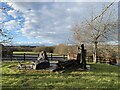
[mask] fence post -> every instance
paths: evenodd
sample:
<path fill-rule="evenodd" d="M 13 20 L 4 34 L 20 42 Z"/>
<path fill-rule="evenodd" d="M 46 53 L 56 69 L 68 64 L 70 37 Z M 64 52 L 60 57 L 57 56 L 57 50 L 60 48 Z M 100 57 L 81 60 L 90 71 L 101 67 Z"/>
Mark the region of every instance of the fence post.
<path fill-rule="evenodd" d="M 24 62 L 25 60 L 25 52 L 24 54 Z"/>
<path fill-rule="evenodd" d="M 52 59 L 52 52 L 51 54 L 51 61 Z"/>
<path fill-rule="evenodd" d="M 11 62 L 12 60 L 13 54 L 11 52 L 10 56 Z"/>
<path fill-rule="evenodd" d="M 65 59 L 65 55 L 63 55 L 63 59 Z"/>

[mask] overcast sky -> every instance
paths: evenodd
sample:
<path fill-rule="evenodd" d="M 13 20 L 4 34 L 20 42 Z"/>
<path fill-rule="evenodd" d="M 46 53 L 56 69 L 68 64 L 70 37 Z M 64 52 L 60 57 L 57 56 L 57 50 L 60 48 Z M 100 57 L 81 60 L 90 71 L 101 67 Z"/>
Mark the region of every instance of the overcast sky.
<path fill-rule="evenodd" d="M 54 45 L 62 43 L 70 43 L 69 40 L 72 39 L 72 34 L 73 32 L 71 30 L 73 24 L 74 26 L 74 23 L 81 22 L 86 18 L 90 18 L 91 13 L 92 9 L 96 14 L 96 15 L 100 13 L 104 5 L 108 5 L 110 3 L 106 2 L 10 2 L 8 3 L 4 2 L 0 2 L 0 7 L 4 7 L 8 9 L 1 11 L 2 12 L 2 16 L 0 16 L 0 22 L 1 24 L 4 23 L 4 26 L 0 25 L 4 30 L 6 30 L 10 31 L 13 35 L 14 38 L 12 42 L 13 45 Z M 118 8 L 117 7 L 116 3 L 113 7 L 116 8 Z"/>

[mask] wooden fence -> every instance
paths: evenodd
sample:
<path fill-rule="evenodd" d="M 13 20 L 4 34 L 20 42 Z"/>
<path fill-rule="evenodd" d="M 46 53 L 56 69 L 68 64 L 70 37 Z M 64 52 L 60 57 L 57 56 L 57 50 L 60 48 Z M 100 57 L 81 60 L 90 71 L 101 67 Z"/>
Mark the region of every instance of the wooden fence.
<path fill-rule="evenodd" d="M 22 53 L 24 54 L 12 54 L 6 57 L 2 57 L 2 60 L 12 60 L 10 61 L 15 60 L 25 60 L 23 61 L 30 60 L 37 60 L 37 59 L 39 55 L 40 54 L 28 54 Z M 57 55 L 51 54 L 49 55 L 48 56 L 49 60 L 66 60 L 67 59 L 67 55 Z"/>
<path fill-rule="evenodd" d="M 5 60 L 12 60 L 10 61 L 15 60 L 21 60 L 25 61 L 29 60 L 33 61 L 37 60 L 39 54 L 28 54 L 22 53 L 24 54 L 10 54 L 10 55 L 6 57 L 2 57 L 3 62 Z M 67 55 L 59 55 L 49 54 L 48 56 L 49 60 L 54 61 L 62 60 L 61 61 L 67 60 Z M 116 63 L 116 58 L 108 58 L 101 57 L 97 58 L 98 60 L 98 62 L 103 63 L 110 63 L 110 61 L 114 63 Z M 89 62 L 93 62 L 93 60 L 92 56 L 88 56 L 90 57 L 86 57 L 86 61 Z"/>

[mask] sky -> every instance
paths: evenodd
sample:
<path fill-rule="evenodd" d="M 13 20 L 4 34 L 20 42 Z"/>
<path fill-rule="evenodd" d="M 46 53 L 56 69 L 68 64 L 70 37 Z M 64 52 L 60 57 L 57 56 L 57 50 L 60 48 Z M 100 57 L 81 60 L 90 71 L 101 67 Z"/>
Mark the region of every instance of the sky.
<path fill-rule="evenodd" d="M 0 7 L 5 8 L 7 9 L 3 10 L 0 10 L 0 11 L 2 14 L 0 16 L 0 28 L 4 28 L 2 29 L 5 30 L 9 31 L 13 38 L 12 43 L 11 41 L 10 45 L 50 45 L 56 45 L 62 43 L 70 43 L 72 39 L 73 32 L 71 31 L 72 27 L 75 23 L 78 23 L 84 21 L 85 18 L 90 18 L 91 12 L 93 9 L 97 16 L 97 14 L 99 14 L 105 4 L 110 4 L 107 2 L 0 2 Z M 116 4 L 115 6 L 112 7 L 116 7 Z"/>

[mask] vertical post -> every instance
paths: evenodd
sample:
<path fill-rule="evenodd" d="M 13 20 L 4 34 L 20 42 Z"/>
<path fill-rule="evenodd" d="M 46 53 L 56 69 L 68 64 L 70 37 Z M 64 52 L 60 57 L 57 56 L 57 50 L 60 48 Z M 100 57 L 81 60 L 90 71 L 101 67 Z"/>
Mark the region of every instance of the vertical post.
<path fill-rule="evenodd" d="M 84 45 L 82 43 L 81 48 L 81 57 L 82 63 L 81 61 L 81 66 L 83 69 L 83 63 L 84 59 L 83 61 L 83 55 Z"/>
<path fill-rule="evenodd" d="M 98 62 L 97 57 L 97 51 L 98 53 L 97 48 L 97 46 L 98 42 L 96 40 L 94 43 L 94 54 L 93 59 L 94 63 L 97 63 Z"/>
<path fill-rule="evenodd" d="M 77 58 L 77 63 L 80 64 L 81 60 L 81 54 L 80 50 L 81 52 L 80 47 L 78 47 L 78 51 Z"/>
<path fill-rule="evenodd" d="M 81 49 L 82 62 L 82 68 L 86 69 L 86 50 L 84 48 L 84 44 L 82 44 L 81 47 L 82 51 Z"/>
<path fill-rule="evenodd" d="M 11 62 L 12 60 L 13 54 L 11 52 L 10 56 Z"/>
<path fill-rule="evenodd" d="M 63 59 L 65 59 L 65 55 L 63 55 Z"/>
<path fill-rule="evenodd" d="M 53 57 L 51 52 L 51 60 L 53 60 Z"/>
<path fill-rule="evenodd" d="M 84 61 L 83 68 L 86 69 L 86 50 L 84 50 Z"/>
<path fill-rule="evenodd" d="M 88 55 L 88 62 L 90 62 L 90 57 Z"/>
<path fill-rule="evenodd" d="M 24 54 L 24 62 L 25 60 L 25 52 Z"/>

